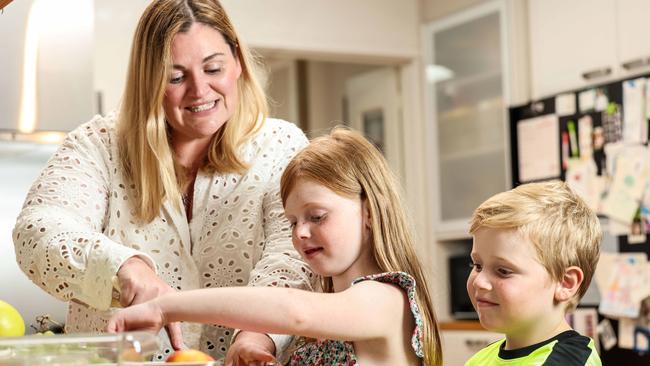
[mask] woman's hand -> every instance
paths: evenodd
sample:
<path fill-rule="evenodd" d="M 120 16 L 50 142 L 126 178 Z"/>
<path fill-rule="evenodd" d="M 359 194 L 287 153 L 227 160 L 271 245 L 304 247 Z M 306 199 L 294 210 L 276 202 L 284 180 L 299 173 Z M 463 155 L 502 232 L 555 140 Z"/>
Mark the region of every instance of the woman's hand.
<path fill-rule="evenodd" d="M 112 316 L 108 323 L 107 331 L 112 333 L 137 330 L 151 331 L 157 333 L 165 324 L 164 315 L 155 300 L 132 306 L 121 310 Z"/>
<path fill-rule="evenodd" d="M 275 344 L 268 335 L 260 333 L 242 331 L 237 334 L 235 339 L 228 350 L 225 360 L 225 366 L 261 366 L 269 364 L 278 364 L 274 356 L 275 350 Z"/>
<path fill-rule="evenodd" d="M 123 263 L 117 273 L 118 280 L 120 288 L 120 304 L 126 308 L 135 305 L 147 302 L 167 293 L 175 292 L 175 290 L 157 276 L 153 269 L 143 260 L 138 257 L 131 257 Z M 171 345 L 175 350 L 183 349 L 183 344 L 180 323 L 177 322 L 166 325 L 166 330 L 169 336 Z M 134 313 L 133 317 L 127 319 L 137 320 L 138 313 Z M 124 330 L 136 329 L 134 326 Z M 128 312 L 126 316 L 132 316 Z M 142 320 L 148 320 L 144 316 Z M 164 325 L 162 323 L 158 329 Z M 134 324 L 140 324 L 135 321 Z"/>

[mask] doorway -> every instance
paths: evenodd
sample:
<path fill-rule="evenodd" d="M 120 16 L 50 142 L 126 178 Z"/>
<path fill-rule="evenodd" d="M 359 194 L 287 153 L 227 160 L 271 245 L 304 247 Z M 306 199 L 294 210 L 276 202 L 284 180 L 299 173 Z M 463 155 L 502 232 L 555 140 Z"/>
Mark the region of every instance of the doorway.
<path fill-rule="evenodd" d="M 311 138 L 328 133 L 333 126 L 344 125 L 361 132 L 383 152 L 393 170 L 402 180 L 403 164 L 403 138 L 402 113 L 399 71 L 398 67 L 381 65 L 280 58 L 270 55 L 263 55 L 268 74 L 264 79 L 270 102 L 270 116 L 296 123 Z"/>

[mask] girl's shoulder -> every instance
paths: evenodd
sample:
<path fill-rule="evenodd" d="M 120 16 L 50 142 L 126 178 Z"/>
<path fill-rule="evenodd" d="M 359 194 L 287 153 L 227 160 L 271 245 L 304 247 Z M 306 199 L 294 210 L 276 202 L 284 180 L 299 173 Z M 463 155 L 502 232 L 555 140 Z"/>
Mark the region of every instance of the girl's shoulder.
<path fill-rule="evenodd" d="M 411 341 L 412 346 L 418 357 L 423 357 L 423 319 L 416 298 L 416 281 L 410 274 L 403 272 L 386 272 L 382 273 L 374 274 L 355 279 L 352 283 L 353 286 L 365 281 L 370 281 L 384 283 L 399 287 L 406 293 L 408 300 L 410 309 L 415 321 L 415 329 L 414 329 Z"/>
<path fill-rule="evenodd" d="M 400 287 L 405 291 L 409 293 L 413 292 L 413 296 L 415 293 L 416 283 L 414 278 L 409 274 L 405 272 L 386 272 L 382 273 L 374 274 L 355 279 L 351 284 L 354 285 L 364 281 L 374 281 L 396 285 Z"/>
<path fill-rule="evenodd" d="M 416 301 L 416 281 L 410 274 L 403 272 L 384 272 L 357 278 L 352 282 L 352 287 L 358 291 L 366 291 L 369 296 L 381 296 L 390 301 L 389 298 L 395 299 L 393 306 L 397 306 L 398 302 L 403 304 L 405 296 L 416 318 L 420 317 L 420 313 L 418 305 Z"/>

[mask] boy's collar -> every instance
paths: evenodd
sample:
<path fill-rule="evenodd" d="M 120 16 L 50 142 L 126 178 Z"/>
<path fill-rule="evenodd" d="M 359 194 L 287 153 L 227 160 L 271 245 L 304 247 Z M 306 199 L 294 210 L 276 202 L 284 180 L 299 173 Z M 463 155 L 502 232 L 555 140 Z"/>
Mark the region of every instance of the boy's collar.
<path fill-rule="evenodd" d="M 499 347 L 499 352 L 498 354 L 499 358 L 506 360 L 519 358 L 528 356 L 529 354 L 543 346 L 554 341 L 560 341 L 580 334 L 575 331 L 571 329 L 562 332 L 553 337 L 538 343 L 532 345 L 517 349 L 507 350 L 504 348 L 506 343 L 504 340 Z"/>

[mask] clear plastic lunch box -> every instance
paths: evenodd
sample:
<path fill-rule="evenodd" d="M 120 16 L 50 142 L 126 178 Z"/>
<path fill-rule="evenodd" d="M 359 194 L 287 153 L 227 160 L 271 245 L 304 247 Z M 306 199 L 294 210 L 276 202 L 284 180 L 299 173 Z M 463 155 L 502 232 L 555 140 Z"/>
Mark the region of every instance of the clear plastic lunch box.
<path fill-rule="evenodd" d="M 157 335 L 147 332 L 129 332 L 113 334 L 99 334 L 33 335 L 21 337 L 14 337 L 0 338 L 0 366 L 84 366 L 88 365 L 99 366 L 120 366 L 127 365 L 132 366 L 141 365 L 152 366 L 156 365 L 179 366 L 219 366 L 223 363 L 219 361 L 176 363 L 154 362 L 149 361 L 154 353 L 160 349 L 160 342 Z"/>
<path fill-rule="evenodd" d="M 127 333 L 89 335 L 85 334 L 73 335 L 35 335 L 19 337 L 0 338 L 0 366 L 74 366 L 97 365 L 125 365 L 131 363 L 141 364 L 151 357 L 151 355 L 159 349 L 159 341 L 157 336 L 151 333 L 143 332 L 131 332 Z"/>

